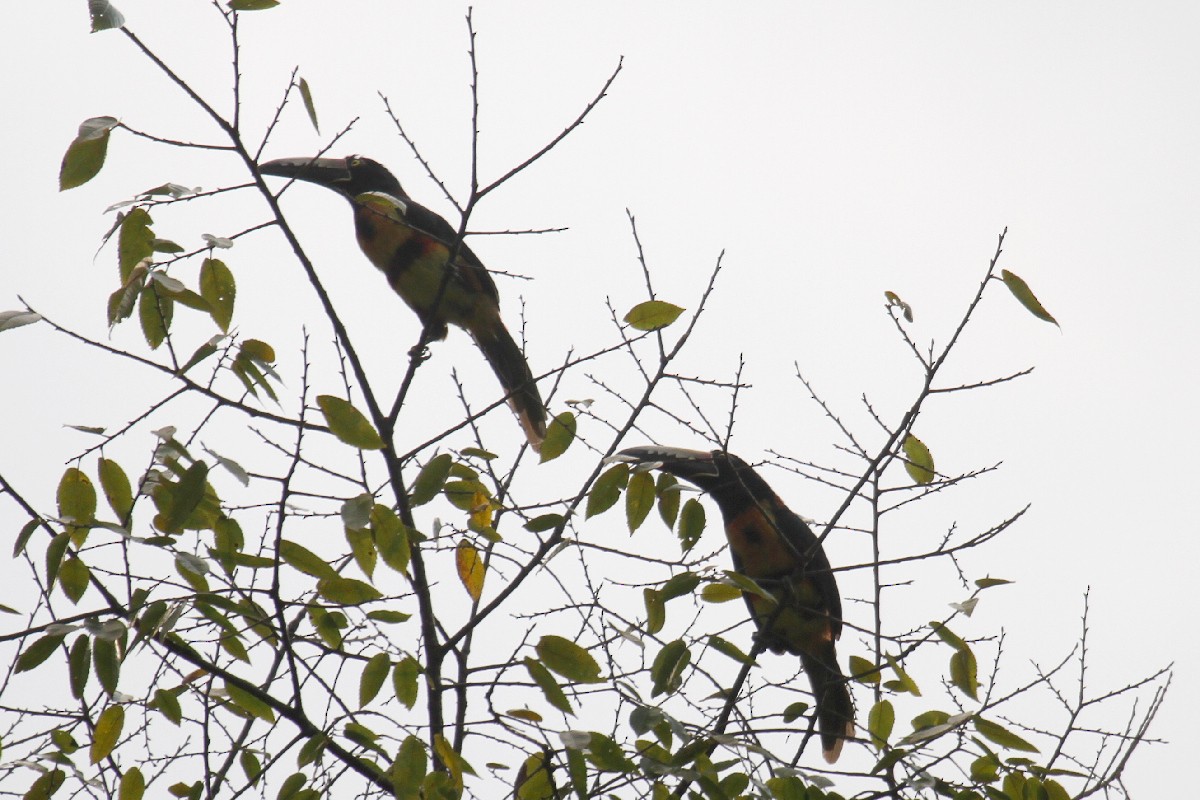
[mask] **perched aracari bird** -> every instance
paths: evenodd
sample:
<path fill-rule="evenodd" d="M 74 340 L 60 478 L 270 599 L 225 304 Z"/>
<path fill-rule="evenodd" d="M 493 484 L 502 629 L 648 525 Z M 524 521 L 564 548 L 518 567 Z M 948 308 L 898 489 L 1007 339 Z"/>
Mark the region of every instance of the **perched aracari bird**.
<path fill-rule="evenodd" d="M 643 445 L 619 452 L 618 459 L 655 468 L 695 484 L 714 499 L 722 514 L 735 570 L 751 579 L 777 599 L 779 604 L 753 593 L 742 593 L 764 643 L 772 652 L 797 654 L 810 680 L 824 759 L 831 764 L 838 759 L 845 738 L 853 735 L 854 710 L 848 687 L 837 661 L 835 643 L 840 636 L 842 624 L 840 595 L 830 565 L 817 537 L 800 517 L 788 509 L 762 478 L 741 458 L 719 450 L 711 452 Z"/>
<path fill-rule="evenodd" d="M 441 288 L 458 233 L 444 218 L 411 200 L 395 177 L 377 161 L 355 155 L 344 158 L 292 158 L 269 161 L 259 166 L 261 174 L 299 179 L 337 191 L 352 204 L 358 244 L 369 260 L 385 275 L 394 291 L 413 309 L 436 341 L 446 338 L 449 323 L 461 327 L 471 335 L 495 373 L 531 445 L 538 451 L 546 433 L 546 412 L 527 361 L 500 317 L 497 287 L 485 266 L 465 243 L 460 243 L 445 289 Z"/>

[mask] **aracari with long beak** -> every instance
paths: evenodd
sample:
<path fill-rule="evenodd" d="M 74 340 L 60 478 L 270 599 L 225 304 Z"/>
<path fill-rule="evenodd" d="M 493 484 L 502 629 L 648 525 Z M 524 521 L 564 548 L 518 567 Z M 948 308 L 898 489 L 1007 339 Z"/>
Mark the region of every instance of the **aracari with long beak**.
<path fill-rule="evenodd" d="M 617 459 L 661 470 L 696 485 L 715 501 L 721 512 L 735 570 L 750 578 L 776 599 L 749 592 L 742 593 L 764 645 L 773 652 L 797 655 L 811 683 L 817 726 L 825 760 L 831 764 L 838 759 L 845 739 L 854 736 L 854 709 L 847 682 L 838 664 L 835 645 L 842 628 L 841 602 L 834 574 L 819 541 L 807 524 L 786 506 L 763 479 L 743 459 L 723 451 L 702 451 L 652 446 L 628 448 L 617 454 Z"/>
<path fill-rule="evenodd" d="M 413 201 L 403 190 L 400 183 L 380 162 L 354 155 L 344 158 L 291 158 L 269 161 L 258 166 L 261 174 L 298 179 L 331 189 L 346 198 L 352 206 L 357 241 L 364 254 L 386 277 L 391 287 L 417 315 L 423 325 L 430 329 L 432 339 L 443 340 L 451 323 L 470 333 L 494 372 L 533 449 L 539 449 L 546 433 L 546 411 L 525 357 L 501 319 L 497 287 L 483 263 L 465 243 L 458 243 L 458 232 L 443 217 Z M 449 262 L 457 242 L 456 259 Z"/>

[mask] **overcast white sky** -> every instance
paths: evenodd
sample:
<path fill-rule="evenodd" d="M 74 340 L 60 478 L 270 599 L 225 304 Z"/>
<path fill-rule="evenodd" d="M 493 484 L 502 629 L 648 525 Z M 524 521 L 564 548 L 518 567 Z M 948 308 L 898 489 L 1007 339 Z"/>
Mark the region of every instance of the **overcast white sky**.
<path fill-rule="evenodd" d="M 794 374 L 795 363 L 860 430 L 867 430 L 860 394 L 890 415 L 905 404 L 917 378 L 882 309 L 883 291 L 895 291 L 916 308 L 915 337 L 944 341 L 1007 225 L 1006 266 L 1029 281 L 1062 328 L 1037 322 L 999 291 L 986 302 L 950 373 L 964 383 L 1035 365 L 1032 377 L 982 394 L 933 403 L 918 430 L 948 472 L 1004 461 L 1002 476 L 973 489 L 996 514 L 1033 503 L 1021 527 L 974 567 L 1018 581 L 990 598 L 983 624 L 1006 626 L 1012 652 L 1051 661 L 1076 637 L 1083 592 L 1090 586 L 1096 688 L 1114 687 L 1175 661 L 1177 679 L 1153 733 L 1173 744 L 1141 752 L 1128 772 L 1135 795 L 1166 795 L 1195 784 L 1183 754 L 1198 746 L 1194 571 L 1200 560 L 1195 504 L 1198 259 L 1195 232 L 1200 213 L 1200 7 L 1191 2 L 823 3 L 483 3 L 475 12 L 481 79 L 481 177 L 488 182 L 532 151 L 574 117 L 624 55 L 624 69 L 603 105 L 560 150 L 480 205 L 472 229 L 570 228 L 552 237 L 491 237 L 471 242 L 490 265 L 534 279 L 500 282 L 507 317 L 516 319 L 525 296 L 531 361 L 546 370 L 573 344 L 585 351 L 607 337 L 604 296 L 624 310 L 642 297 L 625 208 L 635 213 L 660 295 L 688 307 L 721 250 L 727 263 L 713 305 L 681 370 L 729 378 L 744 352 L 749 383 L 734 442 L 751 459 L 770 449 L 813 460 L 831 456 L 836 433 L 812 407 Z M 6 111 L 0 309 L 18 307 L 17 294 L 45 313 L 103 337 L 103 301 L 115 282 L 111 252 L 93 260 L 111 203 L 166 181 L 208 187 L 241 180 L 231 158 L 187 156 L 116 134 L 107 171 L 83 189 L 57 193 L 58 163 L 80 120 L 105 113 L 163 135 L 218 139 L 117 32 L 89 36 L 85 1 L 24 4 L 0 51 L 0 102 Z M 325 137 L 316 135 L 295 105 L 265 156 L 309 155 L 354 116 L 362 118 L 335 153 L 365 153 L 391 165 L 413 196 L 446 213 L 449 209 L 393 134 L 376 92 L 387 94 L 453 192 L 464 194 L 469 129 L 464 5 L 285 1 L 283 9 L 243 16 L 249 129 L 269 118 L 294 64 L 312 86 Z M 119 424 L 127 414 L 103 363 L 40 328 L 1 334 L 0 469 L 51 508 L 55 477 L 83 442 L 62 423 Z M 227 84 L 228 55 L 215 15 L 205 2 L 119 2 L 131 27 L 215 98 Z M 339 201 L 313 190 L 286 198 L 301 230 L 337 214 L 337 233 L 309 243 L 339 302 L 401 327 L 411 321 L 356 251 Z M 242 261 L 244 309 L 297 329 L 305 308 L 286 293 L 288 275 Z M 770 477 L 794 508 L 820 518 L 811 485 L 777 472 Z M 246 224 L 245 205 L 208 212 L 214 234 Z M 382 328 L 377 339 L 363 333 L 368 360 L 394 358 L 395 343 Z M 442 358 L 474 359 L 464 337 L 452 335 Z M 562 397 L 596 393 L 582 381 Z M 2 527 L 13 535 L 21 520 L 5 516 Z"/>

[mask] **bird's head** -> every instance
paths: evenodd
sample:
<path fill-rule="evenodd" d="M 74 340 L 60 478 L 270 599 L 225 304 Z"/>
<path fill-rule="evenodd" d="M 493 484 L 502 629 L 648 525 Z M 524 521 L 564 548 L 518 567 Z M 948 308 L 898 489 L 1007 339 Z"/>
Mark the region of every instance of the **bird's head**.
<path fill-rule="evenodd" d="M 767 483 L 741 457 L 719 450 L 705 451 L 655 446 L 641 446 L 622 450 L 613 456 L 612 460 L 628 463 L 647 469 L 657 469 L 688 481 L 708 493 L 723 507 L 725 503 L 743 502 L 747 499 L 764 500 L 775 497 Z"/>
<path fill-rule="evenodd" d="M 297 179 L 323 186 L 341 194 L 351 201 L 364 193 L 379 193 L 394 197 L 402 201 L 407 198 L 398 180 L 380 162 L 358 155 L 353 155 L 343 158 L 311 158 L 307 157 L 276 159 L 259 165 L 260 174 Z"/>

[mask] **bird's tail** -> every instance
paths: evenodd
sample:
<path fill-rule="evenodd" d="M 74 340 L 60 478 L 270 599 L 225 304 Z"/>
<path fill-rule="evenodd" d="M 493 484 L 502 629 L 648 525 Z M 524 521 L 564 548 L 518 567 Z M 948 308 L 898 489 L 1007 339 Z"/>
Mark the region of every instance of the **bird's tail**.
<path fill-rule="evenodd" d="M 508 398 L 508 403 L 516 415 L 530 444 L 535 451 L 539 451 L 547 431 L 546 411 L 524 355 L 500 319 L 496 317 L 486 325 L 473 327 L 470 332 L 492 368 Z"/>
<path fill-rule="evenodd" d="M 818 731 L 821 739 L 823 756 L 827 763 L 834 763 L 839 756 L 845 739 L 854 736 L 854 709 L 847 683 L 838 666 L 832 641 L 825 652 L 819 656 L 807 653 L 800 653 L 802 666 L 808 675 L 815 700 L 815 711 Z"/>

